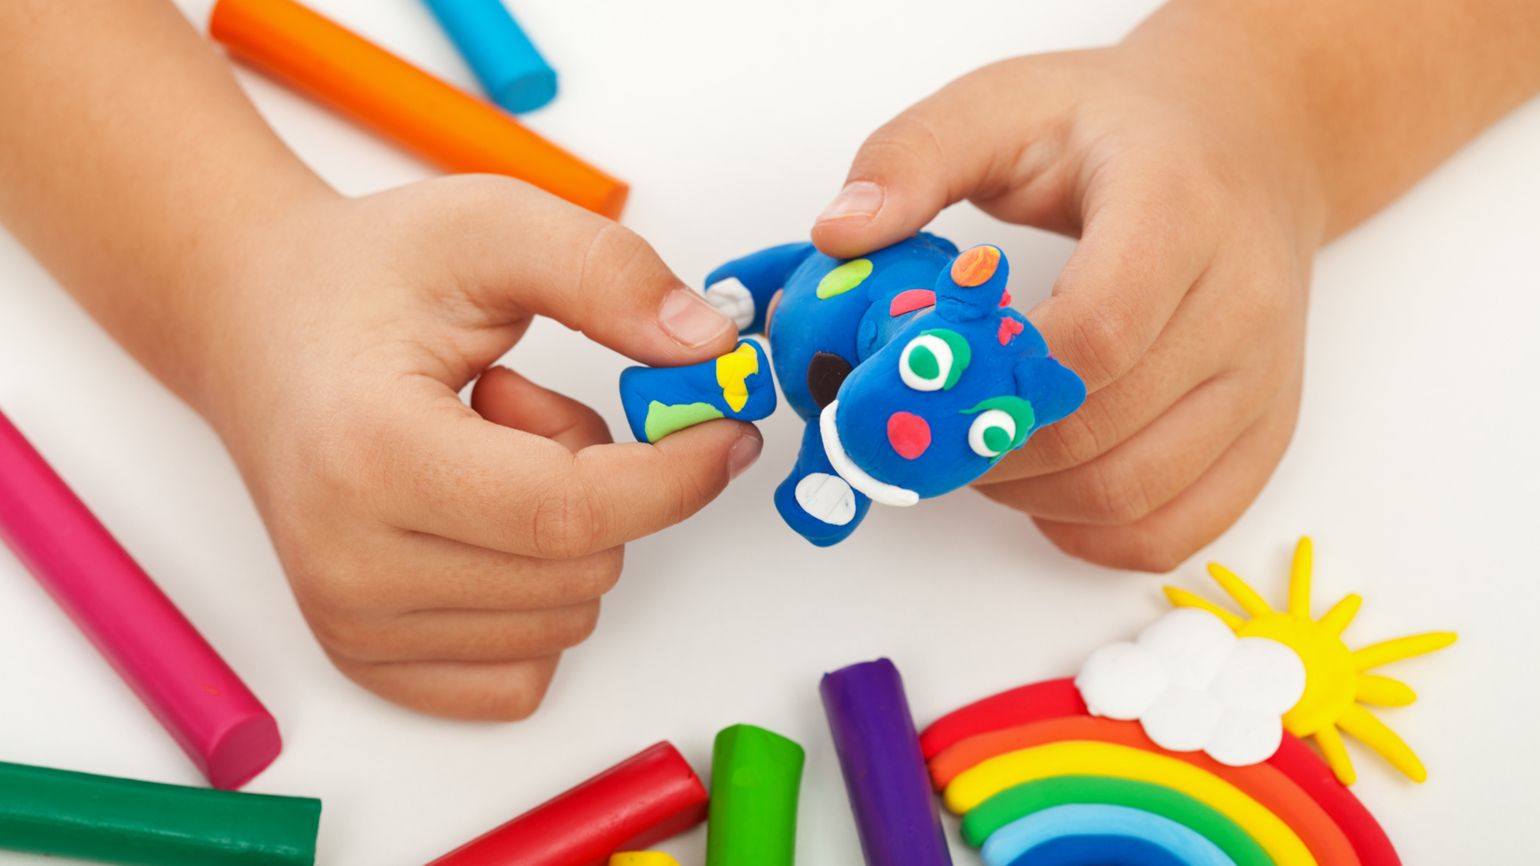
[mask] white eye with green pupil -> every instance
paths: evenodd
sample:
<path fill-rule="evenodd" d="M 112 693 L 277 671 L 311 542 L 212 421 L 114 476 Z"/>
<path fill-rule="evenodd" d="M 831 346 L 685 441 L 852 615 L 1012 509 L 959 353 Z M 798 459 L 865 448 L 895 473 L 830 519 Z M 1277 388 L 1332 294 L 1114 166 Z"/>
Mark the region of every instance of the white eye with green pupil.
<path fill-rule="evenodd" d="M 969 445 L 976 454 L 991 459 L 999 456 L 1008 450 L 1016 434 L 1015 420 L 1007 413 L 998 409 L 992 409 L 981 413 L 972 423 L 969 429 Z"/>
<path fill-rule="evenodd" d="M 969 446 L 976 454 L 987 459 L 994 459 L 1024 443 L 1035 423 L 1035 415 L 1029 402 L 1013 395 L 986 399 L 964 413 L 977 415 L 970 425 L 968 435 Z"/>
<path fill-rule="evenodd" d="M 933 391 L 949 389 L 954 386 L 971 360 L 971 350 L 966 340 L 958 333 L 945 329 L 933 329 L 922 332 L 906 345 L 900 356 L 900 377 L 906 386 L 919 391 Z"/>

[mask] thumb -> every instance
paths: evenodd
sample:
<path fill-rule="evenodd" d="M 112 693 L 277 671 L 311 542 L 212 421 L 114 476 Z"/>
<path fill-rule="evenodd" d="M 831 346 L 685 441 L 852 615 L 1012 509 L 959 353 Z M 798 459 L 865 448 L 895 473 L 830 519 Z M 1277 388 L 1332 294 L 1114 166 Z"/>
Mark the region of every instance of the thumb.
<path fill-rule="evenodd" d="M 844 186 L 818 217 L 812 231 L 812 241 L 821 251 L 835 258 L 855 257 L 902 240 L 923 228 L 944 208 L 963 199 L 994 200 L 1025 186 L 1042 168 L 1023 156 L 1031 142 L 1043 136 L 1058 112 L 1046 104 L 1002 106 L 999 68 L 988 67 L 954 82 L 911 107 L 872 133 L 857 151 Z"/>
<path fill-rule="evenodd" d="M 452 218 L 439 220 L 440 237 L 460 287 L 477 309 L 489 312 L 501 325 L 529 314 L 544 315 L 644 364 L 674 367 L 705 360 L 731 351 L 736 341 L 736 326 L 678 278 L 644 239 L 619 224 L 512 180 L 482 176 L 463 176 L 438 182 L 456 190 Z"/>

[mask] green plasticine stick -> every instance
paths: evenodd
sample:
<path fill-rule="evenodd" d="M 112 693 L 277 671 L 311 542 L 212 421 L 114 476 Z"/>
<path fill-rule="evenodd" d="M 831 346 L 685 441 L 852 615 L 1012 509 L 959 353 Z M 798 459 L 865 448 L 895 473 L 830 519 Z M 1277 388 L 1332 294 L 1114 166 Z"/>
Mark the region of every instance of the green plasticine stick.
<path fill-rule="evenodd" d="M 177 866 L 313 866 L 321 803 L 317 799 L 263 795 L 153 783 L 0 762 L 0 849 L 116 863 Z"/>
<path fill-rule="evenodd" d="M 719 732 L 714 744 L 707 843 L 707 866 L 790 866 L 794 863 L 797 808 L 800 782 L 805 757 L 803 748 L 791 740 L 764 729 L 749 725 L 735 725 Z"/>

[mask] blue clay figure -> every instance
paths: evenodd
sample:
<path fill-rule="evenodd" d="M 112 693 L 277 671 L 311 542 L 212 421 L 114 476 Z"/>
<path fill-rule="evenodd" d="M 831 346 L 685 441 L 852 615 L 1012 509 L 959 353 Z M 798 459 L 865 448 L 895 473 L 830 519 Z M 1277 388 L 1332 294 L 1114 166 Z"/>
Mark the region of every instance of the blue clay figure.
<path fill-rule="evenodd" d="M 804 243 L 777 246 L 725 264 L 707 278 L 706 298 L 737 323 L 742 334 L 765 333 L 775 373 L 787 402 L 807 423 L 795 468 L 775 492 L 776 507 L 789 526 L 815 545 L 829 546 L 849 536 L 875 502 L 902 507 L 970 484 L 1040 428 L 1066 417 L 1085 400 L 1082 380 L 1051 357 L 1041 336 L 1027 319 L 1009 306 L 1007 261 L 998 247 L 983 244 L 961 253 L 947 240 L 923 233 L 860 258 L 840 262 Z M 724 378 L 720 360 L 683 368 L 632 368 L 621 375 L 622 398 L 634 432 L 645 442 L 690 425 L 722 416 L 754 421 L 774 410 L 774 392 L 758 345 L 746 340 L 729 357 L 742 359 Z M 736 375 L 747 363 L 746 347 L 751 347 L 758 366 L 745 380 Z"/>

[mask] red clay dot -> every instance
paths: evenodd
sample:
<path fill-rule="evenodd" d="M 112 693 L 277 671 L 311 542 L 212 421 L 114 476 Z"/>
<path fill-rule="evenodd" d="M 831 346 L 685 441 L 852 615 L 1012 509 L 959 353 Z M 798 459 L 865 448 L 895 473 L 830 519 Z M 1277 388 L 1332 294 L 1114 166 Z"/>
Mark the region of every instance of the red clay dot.
<path fill-rule="evenodd" d="M 898 454 L 906 459 L 915 460 L 926 451 L 931 443 L 931 431 L 927 422 L 922 418 L 912 413 L 900 411 L 890 415 L 887 426 L 887 434 L 891 445 Z"/>

